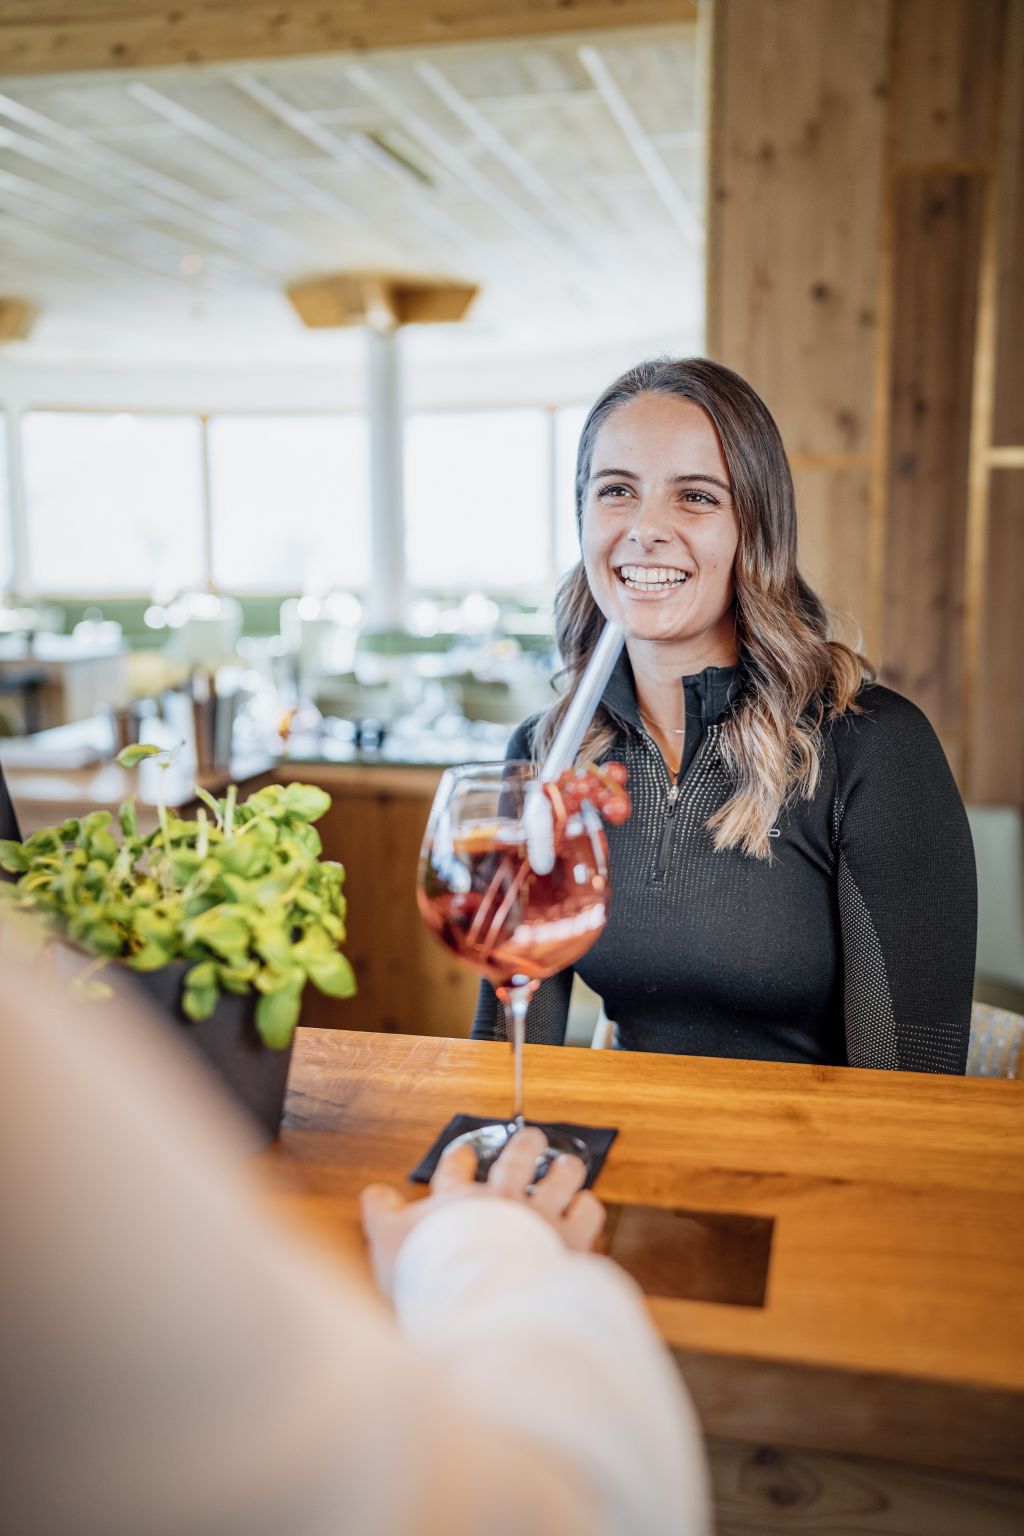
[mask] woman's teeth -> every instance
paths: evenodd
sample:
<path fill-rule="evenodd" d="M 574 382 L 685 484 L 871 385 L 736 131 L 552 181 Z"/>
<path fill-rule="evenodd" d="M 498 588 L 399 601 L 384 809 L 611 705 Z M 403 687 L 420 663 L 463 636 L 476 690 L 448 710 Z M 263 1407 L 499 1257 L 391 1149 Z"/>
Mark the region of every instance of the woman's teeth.
<path fill-rule="evenodd" d="M 677 568 L 654 568 L 625 565 L 619 568 L 619 576 L 624 585 L 631 589 L 647 591 L 662 590 L 685 583 L 689 577 L 689 573 Z"/>

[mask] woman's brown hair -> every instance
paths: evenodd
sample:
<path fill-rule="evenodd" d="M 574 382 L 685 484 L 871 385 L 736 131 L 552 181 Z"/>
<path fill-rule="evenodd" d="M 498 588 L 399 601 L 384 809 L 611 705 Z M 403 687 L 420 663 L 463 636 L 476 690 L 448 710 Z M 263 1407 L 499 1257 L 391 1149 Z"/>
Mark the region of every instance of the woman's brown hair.
<path fill-rule="evenodd" d="M 575 485 L 577 528 L 581 529 L 596 437 L 605 421 L 618 407 L 645 393 L 675 395 L 702 408 L 715 426 L 728 468 L 740 531 L 734 571 L 736 637 L 744 678 L 743 693 L 718 735 L 722 758 L 735 786 L 733 794 L 707 823 L 717 848 L 737 848 L 758 858 L 770 858 L 769 833 L 783 804 L 793 797 L 811 798 L 818 784 L 821 760 L 821 732 L 824 722 L 852 708 L 861 684 L 874 675 L 864 657 L 831 636 L 825 607 L 797 570 L 796 510 L 792 476 L 778 428 L 763 401 L 738 374 L 712 361 L 658 359 L 635 366 L 607 388 L 590 410 L 579 440 Z M 540 760 L 552 740 L 604 624 L 580 560 L 562 581 L 555 602 L 555 632 L 567 687 L 558 702 L 541 717 L 534 735 L 533 751 Z M 602 705 L 581 747 L 581 760 L 598 760 L 611 749 L 618 727 Z"/>

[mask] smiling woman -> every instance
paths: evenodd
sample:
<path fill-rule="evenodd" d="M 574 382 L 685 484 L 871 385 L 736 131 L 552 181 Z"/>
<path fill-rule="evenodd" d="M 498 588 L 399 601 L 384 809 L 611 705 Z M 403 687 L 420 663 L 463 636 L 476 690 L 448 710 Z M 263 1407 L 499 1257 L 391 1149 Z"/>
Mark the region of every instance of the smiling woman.
<path fill-rule="evenodd" d="M 788 461 L 775 424 L 763 402 L 736 373 L 705 360 L 659 361 L 633 368 L 600 396 L 584 423 L 577 460 L 576 506 L 582 556 L 560 588 L 555 621 L 569 685 L 560 703 L 516 732 L 509 755 L 544 757 L 607 617 L 626 629 L 626 645 L 579 757 L 626 764 L 635 813 L 624 826 L 608 828 L 614 903 L 606 929 L 578 969 L 617 1023 L 619 1045 L 639 1049 L 961 1073 L 966 1063 L 974 957 L 975 876 L 967 818 L 936 736 L 916 706 L 875 682 L 865 658 L 829 636 L 826 610 L 797 571 L 796 509 Z M 543 982 L 529 1015 L 533 1039 L 563 1040 L 572 973 Z M 497 1010 L 485 984 L 473 1033 L 497 1033 Z"/>

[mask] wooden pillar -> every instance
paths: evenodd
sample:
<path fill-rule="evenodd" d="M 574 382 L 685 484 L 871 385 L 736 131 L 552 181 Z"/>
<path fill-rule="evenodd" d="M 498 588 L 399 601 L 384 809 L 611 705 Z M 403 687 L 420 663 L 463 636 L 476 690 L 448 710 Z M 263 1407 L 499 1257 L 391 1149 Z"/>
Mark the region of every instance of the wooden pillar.
<path fill-rule="evenodd" d="M 875 357 L 882 206 L 880 192 L 885 146 L 889 0 L 818 0 L 811 6 L 774 0 L 716 0 L 712 46 L 712 149 L 708 254 L 708 342 L 710 354 L 737 369 L 763 395 L 778 421 L 793 464 L 798 497 L 802 567 L 827 601 L 842 613 L 848 635 L 870 624 L 869 538 Z"/>
<path fill-rule="evenodd" d="M 1024 652 L 1024 403 L 1024 0 L 815 0 L 716 0 L 709 239 L 709 349 L 751 380 L 777 416 L 791 455 L 798 495 L 801 565 L 835 612 L 840 633 L 861 633 L 884 678 L 919 704 L 935 724 L 967 799 L 1024 804 L 1024 713 L 1014 659 Z"/>

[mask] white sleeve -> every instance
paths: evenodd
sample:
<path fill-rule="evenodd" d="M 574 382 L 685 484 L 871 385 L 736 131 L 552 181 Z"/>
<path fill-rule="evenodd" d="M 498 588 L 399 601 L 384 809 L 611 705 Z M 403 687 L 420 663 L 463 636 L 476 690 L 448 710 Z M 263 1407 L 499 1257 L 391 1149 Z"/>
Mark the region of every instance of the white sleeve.
<path fill-rule="evenodd" d="M 596 1491 L 601 1531 L 641 1536 L 698 1536 L 710 1530 L 708 1489 L 698 1423 L 676 1367 L 654 1332 L 637 1286 L 610 1260 L 567 1252 L 552 1229 L 530 1209 L 506 1201 L 467 1199 L 439 1208 L 414 1229 L 399 1253 L 393 1286 L 395 1307 L 403 1332 L 438 1368 L 478 1423 L 486 1422 L 574 1468 L 582 1484 Z"/>
<path fill-rule="evenodd" d="M 569 1257 L 539 1219 L 504 1202 L 466 1201 L 487 1210 L 439 1212 L 427 1219 L 399 1256 L 404 1338 L 378 1296 L 270 1217 L 236 1161 L 245 1144 L 227 1128 L 232 1111 L 173 1042 L 127 1005 L 83 1014 L 6 955 L 0 1019 L 6 1066 L 0 1077 L 0 1200 L 5 1247 L 0 1276 L 0 1418 L 5 1426 L 3 1500 L 9 1529 L 47 1536 L 331 1536 L 641 1536 L 702 1531 L 705 1498 L 695 1435 L 673 1376 L 626 1281 L 606 1263 Z"/>

